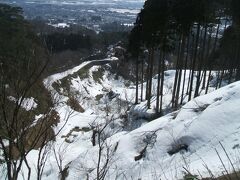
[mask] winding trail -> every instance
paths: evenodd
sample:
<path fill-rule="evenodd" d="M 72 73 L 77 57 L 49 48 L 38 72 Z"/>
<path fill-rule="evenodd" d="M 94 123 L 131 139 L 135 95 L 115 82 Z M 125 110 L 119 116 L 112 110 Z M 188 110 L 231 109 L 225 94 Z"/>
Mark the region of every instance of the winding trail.
<path fill-rule="evenodd" d="M 93 66 L 97 65 L 101 65 L 109 63 L 109 62 L 118 61 L 118 58 L 114 57 L 110 57 L 112 58 L 100 59 L 102 60 L 96 60 L 86 61 L 77 66 L 73 68 L 60 73 L 55 74 L 47 77 L 48 78 L 45 78 L 43 82 L 46 88 L 50 90 L 50 91 L 55 89 L 52 86 L 53 83 L 64 78 L 69 75 L 73 74 L 83 68 L 87 66 L 90 68 Z"/>

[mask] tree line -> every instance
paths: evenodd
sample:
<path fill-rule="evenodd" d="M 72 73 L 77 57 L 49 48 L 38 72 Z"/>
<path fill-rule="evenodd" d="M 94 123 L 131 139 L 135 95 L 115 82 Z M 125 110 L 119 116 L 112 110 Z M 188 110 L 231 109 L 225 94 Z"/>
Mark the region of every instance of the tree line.
<path fill-rule="evenodd" d="M 80 24 L 70 24 L 69 27 L 56 27 L 49 25 L 47 21 L 37 19 L 33 19 L 28 22 L 34 27 L 34 32 L 46 43 L 48 50 L 53 53 L 57 53 L 62 52 L 68 50 L 77 51 L 83 49 L 90 50 L 93 54 L 93 50 L 99 50 L 106 51 L 109 46 L 117 43 L 120 41 L 126 44 L 128 40 L 128 35 L 129 31 L 123 29 L 119 29 L 109 28 L 112 30 L 105 30 L 98 32 L 96 32 L 93 30 L 85 27 Z"/>
<path fill-rule="evenodd" d="M 173 62 L 176 70 L 174 84 L 172 88 L 172 95 L 171 108 L 176 109 L 183 104 L 185 98 L 189 101 L 193 98 L 199 96 L 201 92 L 208 93 L 211 79 L 214 73 L 217 72 L 216 82 L 214 85 L 216 89 L 221 87 L 224 79 L 229 83 L 240 79 L 240 56 L 239 58 L 240 42 L 240 2 L 237 0 L 147 0 L 143 8 L 137 16 L 135 24 L 129 36 L 129 45 L 128 49 L 135 61 L 136 67 L 136 105 L 140 98 L 142 102 L 146 98 L 148 108 L 151 108 L 153 70 L 156 64 L 158 77 L 157 86 L 156 113 L 161 115 L 163 113 L 162 102 L 164 79 L 164 72 L 166 69 L 166 59 Z M 146 81 L 146 97 L 143 97 L 143 82 Z M 147 58 L 142 58 L 143 54 L 147 55 Z M 141 89 L 139 95 L 139 83 Z M 189 75 L 186 70 L 190 71 Z"/>
<path fill-rule="evenodd" d="M 122 31 L 103 31 L 98 33 L 93 30 L 84 27 L 80 24 L 72 24 L 64 28 L 60 28 L 49 25 L 47 21 L 36 19 L 29 21 L 29 22 L 33 27 L 35 34 L 45 43 L 48 50 L 51 54 L 47 74 L 48 75 L 60 72 L 73 67 L 86 60 L 88 60 L 91 58 L 102 59 L 106 57 L 106 53 L 110 45 L 118 43 L 120 41 L 127 45 L 128 37 L 128 32 Z M 94 54 L 94 57 L 91 56 Z"/>

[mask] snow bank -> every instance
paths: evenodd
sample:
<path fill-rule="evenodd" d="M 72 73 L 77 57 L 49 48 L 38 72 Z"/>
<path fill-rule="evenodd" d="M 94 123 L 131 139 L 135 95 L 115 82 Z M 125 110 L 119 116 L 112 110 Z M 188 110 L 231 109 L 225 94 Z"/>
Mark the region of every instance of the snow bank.
<path fill-rule="evenodd" d="M 143 126 L 126 134 L 120 134 L 120 139 L 118 135 L 116 141 L 114 137 L 110 138 L 111 142 L 118 143 L 117 151 L 114 155 L 115 160 L 112 164 L 109 171 L 107 179 L 124 179 L 124 177 L 130 177 L 133 179 L 152 179 L 156 178 L 167 179 L 180 179 L 183 175 L 183 167 L 189 170 L 191 173 L 199 175 L 198 172 L 203 176 L 210 176 L 203 164 L 205 164 L 216 174 L 221 175 L 222 166 L 215 150 L 216 149 L 227 166 L 229 163 L 219 142 L 223 144 L 237 168 L 239 159 L 238 160 L 240 147 L 240 120 L 239 122 L 240 113 L 239 109 L 240 105 L 240 82 L 237 82 L 206 95 L 197 98 L 189 102 L 178 111 L 150 122 Z M 90 150 L 89 154 L 85 152 L 85 159 L 89 158 L 97 152 L 96 148 Z M 72 179 L 76 178 L 76 170 L 70 169 L 70 175 L 68 179 Z M 146 146 L 146 151 L 143 156 L 137 161 L 134 160 L 138 157 Z M 79 163 L 82 154 L 71 164 L 74 166 Z M 171 155 L 169 152 L 173 152 Z"/>

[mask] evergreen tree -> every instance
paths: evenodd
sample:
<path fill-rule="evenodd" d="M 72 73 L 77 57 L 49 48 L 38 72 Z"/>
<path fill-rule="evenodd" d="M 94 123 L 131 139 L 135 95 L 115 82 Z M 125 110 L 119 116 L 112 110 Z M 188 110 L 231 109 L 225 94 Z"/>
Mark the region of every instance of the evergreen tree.
<path fill-rule="evenodd" d="M 176 59 L 175 63 L 176 71 L 174 83 L 172 91 L 172 107 L 175 109 L 184 102 L 185 95 L 187 95 L 189 100 L 200 95 L 201 89 L 208 92 L 213 71 L 218 70 L 216 88 L 221 87 L 223 78 L 227 71 L 226 66 L 228 69 L 230 78 L 229 82 L 231 82 L 232 77 L 235 76 L 237 81 L 240 77 L 240 59 L 239 55 L 240 39 L 239 1 L 237 0 L 174 0 L 146 0 L 144 7 L 138 15 L 137 22 L 141 29 L 141 34 L 142 46 L 148 49 L 148 59 L 146 71 L 147 76 L 146 83 L 146 99 L 148 100 L 147 107 L 151 108 L 151 94 L 154 58 L 156 49 L 160 52 L 157 71 L 158 75 L 158 79 L 156 103 L 156 113 L 162 112 L 162 106 L 161 102 L 164 77 L 164 58 L 169 52 Z M 223 34 L 224 36 L 220 46 L 219 36 L 222 32 L 220 26 L 225 25 L 224 30 L 229 31 L 227 27 L 227 23 L 232 23 L 232 28 L 231 35 Z M 190 71 L 186 89 L 187 69 Z M 228 60 L 227 56 L 232 58 Z M 174 49 L 176 51 L 170 51 Z"/>

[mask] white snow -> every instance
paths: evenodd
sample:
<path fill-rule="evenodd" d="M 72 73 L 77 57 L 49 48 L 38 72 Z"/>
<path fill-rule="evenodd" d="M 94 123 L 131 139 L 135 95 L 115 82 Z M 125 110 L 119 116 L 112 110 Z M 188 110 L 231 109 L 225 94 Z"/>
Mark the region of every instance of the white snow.
<path fill-rule="evenodd" d="M 189 102 L 178 111 L 148 123 L 143 126 L 120 137 L 116 154 L 117 160 L 113 162 L 107 179 L 114 179 L 121 171 L 125 172 L 118 179 L 124 179 L 124 176 L 136 179 L 140 178 L 145 179 L 153 179 L 157 177 L 163 179 L 180 179 L 183 175 L 184 167 L 188 169 L 191 173 L 196 174 L 200 171 L 202 176 L 209 176 L 203 164 L 207 164 L 208 166 L 215 175 L 221 175 L 221 169 L 223 168 L 215 150 L 215 147 L 225 163 L 229 164 L 225 155 L 219 143 L 220 141 L 226 149 L 233 161 L 236 167 L 240 164 L 237 154 L 239 158 L 240 128 L 240 120 L 239 122 L 240 113 L 239 109 L 240 105 L 240 82 L 237 82 L 206 95 L 197 98 Z M 178 144 L 184 144 L 188 145 L 188 151 L 175 154 L 171 156 L 167 153 L 172 148 Z M 152 142 L 148 145 L 145 157 L 139 161 L 134 161 L 134 157 L 138 155 L 141 150 L 146 146 L 146 139 L 152 136 Z M 75 166 L 81 161 L 81 155 L 73 163 L 70 167 Z M 69 179 L 72 179 L 76 172 L 70 170 L 70 175 Z M 94 152 L 89 153 L 85 152 L 90 158 Z M 114 138 L 110 141 L 114 142 Z M 239 148 L 233 149 L 235 147 Z"/>
<path fill-rule="evenodd" d="M 121 13 L 125 14 L 123 13 L 136 14 L 137 14 L 141 11 L 138 9 L 127 9 L 113 8 L 108 8 L 108 10 L 114 12 Z"/>
<path fill-rule="evenodd" d="M 118 60 L 117 58 L 113 57 L 105 59 L 101 60 L 98 60 L 86 61 L 81 64 L 80 65 L 66 71 L 52 75 L 53 76 L 50 76 L 44 80 L 44 83 L 46 87 L 48 87 L 52 85 L 52 83 L 56 81 L 64 78 L 65 77 L 78 71 L 85 66 L 91 63 L 103 61 L 114 61 Z"/>
<path fill-rule="evenodd" d="M 23 98 L 25 99 L 19 98 L 18 101 L 20 102 L 18 102 L 21 106 L 23 108 L 27 111 L 29 111 L 36 108 L 37 107 L 37 103 L 36 103 L 34 98 L 32 97 L 30 98 Z M 11 96 L 10 96 L 7 98 L 11 101 L 16 102 L 17 100 L 15 97 Z"/>
<path fill-rule="evenodd" d="M 70 25 L 66 23 L 61 23 L 53 24 L 49 23 L 47 24 L 56 28 L 66 28 L 70 27 Z"/>
<path fill-rule="evenodd" d="M 230 156 L 236 168 L 239 168 L 240 142 L 240 113 L 239 109 L 240 105 L 240 82 L 236 82 L 220 89 L 216 91 L 212 88 L 210 88 L 211 93 L 199 97 L 187 103 L 187 95 L 184 100 L 185 105 L 177 111 L 166 115 L 148 123 L 144 118 L 151 116 L 154 112 L 156 90 L 157 76 L 153 77 L 153 90 L 152 107 L 148 111 L 146 107 L 146 101 L 134 106 L 128 111 L 135 99 L 135 86 L 121 77 L 117 77 L 108 70 L 109 65 L 105 63 L 104 67 L 99 65 L 93 65 L 100 60 L 85 62 L 74 68 L 51 76 L 44 80 L 45 85 L 52 93 L 54 97 L 57 93 L 61 100 L 56 109 L 60 116 L 61 121 L 54 130 L 57 132 L 61 129 L 52 147 L 63 160 L 62 167 L 69 167 L 69 174 L 67 179 L 71 180 L 78 179 L 94 179 L 96 176 L 96 171 L 99 148 L 92 145 L 92 133 L 91 126 L 96 126 L 103 127 L 106 122 L 110 122 L 104 132 L 106 136 L 102 159 L 102 165 L 105 161 L 106 153 L 106 147 L 110 147 L 111 157 L 109 162 L 110 168 L 105 179 L 136 179 L 140 178 L 145 180 L 160 179 L 175 180 L 183 177 L 183 167 L 189 170 L 193 174 L 201 175 L 205 177 L 210 176 L 203 164 L 207 165 L 215 175 L 221 175 L 222 170 L 222 166 L 215 150 L 215 147 L 226 164 L 230 172 L 231 168 L 229 163 L 219 142 L 221 142 Z M 86 111 L 82 113 L 72 110 L 67 104 L 68 97 L 54 89 L 52 85 L 54 82 L 61 83 L 61 79 L 69 76 L 71 93 L 76 94 L 76 98 L 79 103 Z M 53 150 L 51 150 L 43 174 L 43 180 L 59 179 L 59 171 Z M 163 106 L 164 109 L 168 108 L 171 101 L 171 92 L 170 90 L 173 85 L 175 70 L 165 71 L 164 101 Z M 75 73 L 87 65 L 92 64 L 88 71 L 88 77 L 70 77 Z M 32 151 L 27 157 L 30 162 L 31 167 L 35 167 L 38 153 L 38 151 Z M 183 150 L 172 155 L 171 156 L 168 152 L 181 145 L 187 145 L 187 151 Z M 145 156 L 136 162 L 135 159 L 147 145 Z M 103 77 L 97 80 L 94 77 L 94 73 L 102 71 Z M 110 58 L 99 61 L 111 62 L 117 61 L 117 58 Z M 123 118 L 127 111 L 133 119 L 127 119 Z M 36 179 L 36 173 L 33 169 L 31 179 Z M 124 128 L 124 123 L 131 125 L 131 128 Z M 26 167 L 23 167 L 23 172 L 27 173 Z M 107 117 L 106 113 L 107 108 L 109 112 Z M 61 92 L 65 91 L 63 86 Z M 127 82 L 129 86 L 124 86 Z"/>

